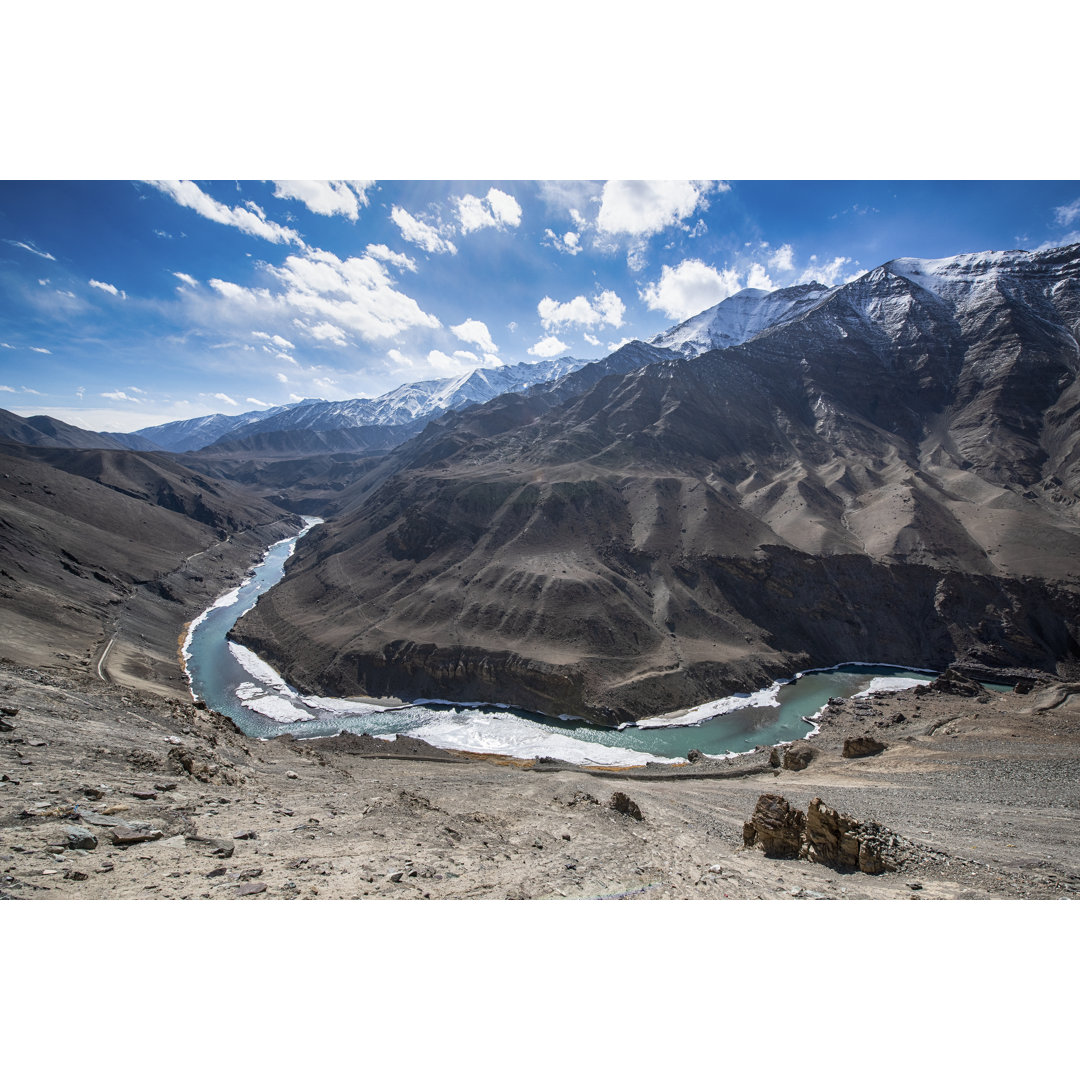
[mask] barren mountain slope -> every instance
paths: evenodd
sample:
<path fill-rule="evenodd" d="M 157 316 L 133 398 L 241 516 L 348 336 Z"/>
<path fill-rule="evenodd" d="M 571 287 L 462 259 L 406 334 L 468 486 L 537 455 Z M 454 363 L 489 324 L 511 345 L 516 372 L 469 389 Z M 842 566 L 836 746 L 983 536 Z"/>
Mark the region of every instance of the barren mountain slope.
<path fill-rule="evenodd" d="M 1080 659 L 1080 545 L 1077 401 L 1080 247 L 1045 253 L 990 253 L 934 262 L 899 259 L 825 295 L 816 306 L 740 346 L 608 377 L 558 409 L 509 412 L 496 401 L 460 418 L 445 418 L 394 455 L 398 468 L 346 515 L 310 535 L 284 581 L 239 626 L 237 636 L 279 663 L 298 685 L 327 690 L 506 701 L 542 711 L 616 722 L 749 688 L 802 667 L 856 659 L 939 667 L 957 659 L 1071 671 Z"/>
<path fill-rule="evenodd" d="M 161 456 L 119 451 L 49 449 L 5 443 L 0 450 L 0 654 L 19 662 L 95 665 L 108 649 L 101 676 L 149 678 L 180 690 L 183 681 L 176 660 L 176 639 L 183 625 L 255 559 L 262 548 L 299 526 L 298 519 L 230 484 L 208 479 Z"/>

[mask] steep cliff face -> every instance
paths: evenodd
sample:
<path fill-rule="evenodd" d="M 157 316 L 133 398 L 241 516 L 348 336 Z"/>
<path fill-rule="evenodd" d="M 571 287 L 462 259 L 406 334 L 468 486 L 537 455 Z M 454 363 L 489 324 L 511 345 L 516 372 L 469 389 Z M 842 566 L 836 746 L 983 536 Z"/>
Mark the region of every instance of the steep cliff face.
<path fill-rule="evenodd" d="M 988 253 L 943 261 L 896 260 L 820 297 L 741 345 L 609 375 L 558 406 L 509 398 L 448 419 L 396 453 L 396 470 L 300 550 L 285 580 L 241 624 L 240 633 L 304 685 L 359 692 L 496 700 L 604 721 L 628 719 L 748 688 L 800 667 L 857 659 L 941 667 L 961 657 L 997 664 L 1075 670 L 1080 612 L 1080 388 L 1080 247 L 1045 253 Z"/>

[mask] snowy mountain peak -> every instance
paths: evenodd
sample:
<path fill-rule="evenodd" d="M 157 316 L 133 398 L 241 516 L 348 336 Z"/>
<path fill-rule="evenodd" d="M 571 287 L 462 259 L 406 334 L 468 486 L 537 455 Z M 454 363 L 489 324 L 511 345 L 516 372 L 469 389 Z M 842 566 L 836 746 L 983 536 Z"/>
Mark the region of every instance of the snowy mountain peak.
<path fill-rule="evenodd" d="M 652 345 L 670 349 L 685 356 L 695 356 L 711 350 L 741 344 L 765 330 L 798 317 L 817 303 L 832 290 L 815 282 L 769 292 L 758 289 L 744 289 L 680 324 L 649 339 Z"/>

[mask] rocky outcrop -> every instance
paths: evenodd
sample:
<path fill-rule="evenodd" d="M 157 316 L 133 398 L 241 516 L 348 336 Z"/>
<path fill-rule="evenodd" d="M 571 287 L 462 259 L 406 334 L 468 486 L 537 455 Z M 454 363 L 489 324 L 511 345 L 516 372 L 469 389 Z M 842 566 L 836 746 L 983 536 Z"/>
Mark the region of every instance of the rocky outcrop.
<path fill-rule="evenodd" d="M 789 745 L 784 751 L 782 762 L 782 767 L 787 770 L 796 771 L 806 770 L 816 755 L 815 749 L 803 740 Z"/>
<path fill-rule="evenodd" d="M 904 841 L 876 822 L 861 822 L 850 816 L 826 806 L 819 797 L 812 799 L 807 815 L 792 808 L 785 798 L 777 794 L 763 794 L 758 800 L 750 820 L 744 823 L 744 846 L 760 848 L 769 857 L 800 858 L 841 870 L 876 874 L 900 868 Z"/>
<path fill-rule="evenodd" d="M 964 675 L 950 667 L 941 675 L 929 684 L 925 684 L 925 690 L 917 688 L 923 692 L 937 692 L 950 694 L 958 696 L 975 697 L 984 692 L 982 686 L 976 681 Z"/>
<path fill-rule="evenodd" d="M 751 819 L 744 824 L 743 836 L 745 847 L 760 847 L 767 856 L 779 858 L 797 858 L 803 845 L 806 821 L 803 813 L 792 808 L 785 798 L 776 794 L 764 794 L 759 797 Z"/>
<path fill-rule="evenodd" d="M 883 826 L 873 822 L 860 822 L 851 816 L 832 809 L 825 805 L 819 797 L 811 801 L 806 819 L 806 840 L 804 857 L 809 861 L 823 864 L 839 870 L 858 870 L 871 875 L 899 868 L 898 838 Z"/>
<path fill-rule="evenodd" d="M 842 751 L 842 758 L 860 758 L 874 755 L 882 752 L 887 748 L 887 744 L 869 735 L 845 738 Z"/>

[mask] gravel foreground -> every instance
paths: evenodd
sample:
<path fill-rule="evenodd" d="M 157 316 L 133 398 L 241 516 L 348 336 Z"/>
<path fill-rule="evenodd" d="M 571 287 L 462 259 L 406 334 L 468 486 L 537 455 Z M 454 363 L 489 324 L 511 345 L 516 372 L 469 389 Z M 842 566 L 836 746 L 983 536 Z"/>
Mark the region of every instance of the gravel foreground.
<path fill-rule="evenodd" d="M 906 691 L 830 706 L 817 737 L 794 745 L 811 753 L 799 771 L 783 767 L 784 748 L 724 760 L 702 759 L 686 766 L 587 770 L 550 761 L 524 763 L 452 753 L 406 738 L 391 742 L 353 736 L 305 741 L 249 739 L 219 714 L 143 691 L 96 681 L 88 674 L 1 664 L 0 689 L 0 897 L 7 899 L 314 899 L 319 898 L 494 899 L 789 899 L 1072 898 L 1080 895 L 1080 685 L 1043 682 L 1027 694 Z M 881 824 L 903 840 L 900 870 L 873 875 L 767 855 L 743 846 L 743 825 L 764 793 L 778 793 L 803 812 L 815 796 L 842 813 Z M 887 748 L 859 759 L 841 756 L 845 739 L 866 734 Z"/>

